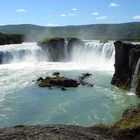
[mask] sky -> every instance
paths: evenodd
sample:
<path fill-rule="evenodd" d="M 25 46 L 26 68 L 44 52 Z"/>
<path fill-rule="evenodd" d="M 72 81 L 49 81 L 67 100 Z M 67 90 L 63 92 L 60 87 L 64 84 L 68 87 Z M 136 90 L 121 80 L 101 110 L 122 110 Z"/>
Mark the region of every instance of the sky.
<path fill-rule="evenodd" d="M 139 22 L 140 20 L 140 0 L 1 0 L 0 3 L 0 25 L 15 24 L 33 24 L 45 26 L 56 26 L 77 25 L 96 24 L 100 23 L 102 24 L 105 23 L 116 23 L 135 22 Z"/>

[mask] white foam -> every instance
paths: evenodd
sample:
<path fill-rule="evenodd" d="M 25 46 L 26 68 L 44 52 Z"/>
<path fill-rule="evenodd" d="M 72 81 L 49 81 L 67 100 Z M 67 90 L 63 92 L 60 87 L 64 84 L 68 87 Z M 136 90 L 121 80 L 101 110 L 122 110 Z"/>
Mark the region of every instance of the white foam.
<path fill-rule="evenodd" d="M 135 96 L 137 94 L 130 92 L 126 94 L 130 96 Z"/>

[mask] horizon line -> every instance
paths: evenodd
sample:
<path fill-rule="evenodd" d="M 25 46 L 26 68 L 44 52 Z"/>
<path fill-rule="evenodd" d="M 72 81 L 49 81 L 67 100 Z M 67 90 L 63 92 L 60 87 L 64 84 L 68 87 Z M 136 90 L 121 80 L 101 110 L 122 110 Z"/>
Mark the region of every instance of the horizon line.
<path fill-rule="evenodd" d="M 95 25 L 109 25 L 114 24 L 112 25 L 119 24 L 123 24 L 136 23 L 140 23 L 139 21 L 135 21 L 137 22 L 127 22 L 113 23 L 97 23 L 93 24 L 95 23 L 91 24 L 93 23 L 89 24 L 81 24 L 77 25 L 79 24 L 75 25 L 74 24 L 72 25 L 63 25 L 53 26 L 49 26 L 45 25 L 47 26 L 43 25 L 36 24 L 26 23 L 12 24 L 8 24 L 0 25 L 0 27 L 3 26 L 14 26 L 27 25 L 31 25 L 43 27 L 53 28 L 54 27 L 63 27 L 76 26 L 82 26 Z"/>

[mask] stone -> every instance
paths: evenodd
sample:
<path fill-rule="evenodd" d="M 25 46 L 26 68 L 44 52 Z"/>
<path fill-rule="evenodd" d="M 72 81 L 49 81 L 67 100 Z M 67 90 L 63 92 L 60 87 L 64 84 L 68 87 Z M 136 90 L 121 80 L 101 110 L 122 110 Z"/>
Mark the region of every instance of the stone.
<path fill-rule="evenodd" d="M 59 76 L 61 74 L 58 72 L 54 72 L 53 75 L 55 76 Z"/>
<path fill-rule="evenodd" d="M 73 79 L 69 79 L 65 77 L 61 76 L 62 77 L 47 77 L 44 79 L 40 79 L 42 80 L 37 81 L 38 86 L 41 87 L 56 87 L 65 88 L 74 87 L 78 87 L 79 84 L 78 81 L 77 81 Z"/>

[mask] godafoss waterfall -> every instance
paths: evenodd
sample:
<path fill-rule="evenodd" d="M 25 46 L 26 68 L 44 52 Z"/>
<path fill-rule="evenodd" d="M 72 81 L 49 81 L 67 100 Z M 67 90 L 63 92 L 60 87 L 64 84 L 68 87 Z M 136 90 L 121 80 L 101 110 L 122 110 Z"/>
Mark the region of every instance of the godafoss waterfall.
<path fill-rule="evenodd" d="M 74 40 L 68 41 L 62 40 L 55 46 L 56 42 L 48 42 L 48 48 L 36 43 L 29 43 L 5 45 L 0 45 L 0 117 L 0 127 L 8 127 L 18 125 L 54 124 L 76 125 L 85 126 L 92 126 L 96 124 L 111 124 L 117 121 L 121 118 L 123 112 L 128 106 L 132 104 L 134 105 L 140 102 L 140 99 L 135 95 L 132 96 L 129 91 L 118 88 L 110 84 L 114 73 L 115 53 L 114 41 L 105 42 L 90 40 L 80 41 L 79 39 L 77 44 L 74 44 Z M 59 72 L 61 76 L 63 76 L 77 80 L 83 73 L 88 73 L 92 74 L 84 81 L 92 84 L 92 86 L 85 85 L 85 86 L 80 85 L 75 88 L 67 88 L 63 91 L 62 88 L 52 87 L 40 87 L 36 84 L 36 80 L 40 77 L 52 76 L 53 72 Z"/>

